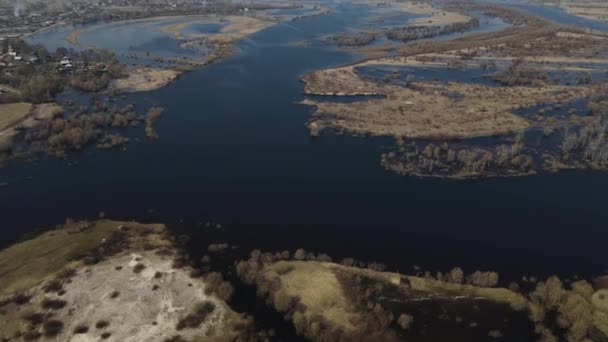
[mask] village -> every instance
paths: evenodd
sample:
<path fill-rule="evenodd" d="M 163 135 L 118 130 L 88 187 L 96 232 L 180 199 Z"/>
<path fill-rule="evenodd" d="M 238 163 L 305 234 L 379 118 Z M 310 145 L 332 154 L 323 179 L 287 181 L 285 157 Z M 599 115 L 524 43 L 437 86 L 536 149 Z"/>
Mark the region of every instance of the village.
<path fill-rule="evenodd" d="M 7 38 L 0 38 L 0 44 L 2 47 L 2 53 L 0 56 L 0 67 L 6 68 L 2 71 L 6 74 L 10 74 L 10 69 L 25 64 L 50 63 L 55 63 L 58 70 L 65 73 L 70 72 L 74 69 L 74 64 L 67 55 L 62 55 L 63 50 L 59 50 L 58 53 L 50 54 L 46 51 L 42 52 L 43 47 L 35 47 L 32 49 L 27 49 L 18 51 L 13 47 L 12 42 L 15 39 Z"/>
<path fill-rule="evenodd" d="M 169 15 L 223 13 L 224 14 L 235 13 L 243 8 L 231 3 L 189 0 L 155 1 L 130 0 L 70 1 L 29 1 L 19 0 L 15 2 L 0 2 L 0 37 L 16 37 L 59 25 L 70 24 L 78 24 L 102 21 L 113 21 Z"/>

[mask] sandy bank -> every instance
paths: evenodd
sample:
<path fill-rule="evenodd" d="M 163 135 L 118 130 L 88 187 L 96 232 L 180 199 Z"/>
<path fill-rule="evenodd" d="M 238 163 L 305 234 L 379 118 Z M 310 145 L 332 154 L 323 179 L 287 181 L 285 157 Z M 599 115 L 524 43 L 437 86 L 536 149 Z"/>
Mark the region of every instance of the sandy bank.
<path fill-rule="evenodd" d="M 120 78 L 113 81 L 110 86 L 110 89 L 117 92 L 132 92 L 149 91 L 161 88 L 175 80 L 181 73 L 181 72 L 175 70 L 144 67 L 138 67 L 129 70 L 127 78 Z"/>

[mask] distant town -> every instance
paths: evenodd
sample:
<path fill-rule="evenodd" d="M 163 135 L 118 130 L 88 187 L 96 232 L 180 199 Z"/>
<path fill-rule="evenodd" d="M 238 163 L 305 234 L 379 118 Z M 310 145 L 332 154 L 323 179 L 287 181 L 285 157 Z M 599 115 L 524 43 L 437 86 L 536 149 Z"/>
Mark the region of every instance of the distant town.
<path fill-rule="evenodd" d="M 219 13 L 227 14 L 243 10 L 242 6 L 224 2 L 187 0 L 159 1 L 126 0 L 120 1 L 113 0 L 91 1 L 72 1 L 68 2 L 54 1 L 45 2 L 41 1 L 29 2 L 21 1 L 0 3 L 0 37 L 15 37 L 59 24 L 74 24 L 101 21 L 108 21 L 141 18 L 163 15 L 196 14 Z"/>

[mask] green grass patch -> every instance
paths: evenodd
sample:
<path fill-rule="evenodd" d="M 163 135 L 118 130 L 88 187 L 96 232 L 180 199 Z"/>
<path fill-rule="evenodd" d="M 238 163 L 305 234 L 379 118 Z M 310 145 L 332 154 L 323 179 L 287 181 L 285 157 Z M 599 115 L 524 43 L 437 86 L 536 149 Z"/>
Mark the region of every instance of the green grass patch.
<path fill-rule="evenodd" d="M 264 276 L 271 279 L 276 277 L 280 278 L 281 288 L 273 294 L 273 301 L 279 311 L 283 311 L 281 306 L 286 306 L 289 298 L 298 297 L 307 308 L 305 315 L 308 320 L 317 315 L 322 316 L 334 324 L 348 331 L 354 328 L 350 319 L 356 314 L 350 311 L 350 305 L 334 272 L 321 263 L 314 261 L 281 261 L 265 269 Z M 285 267 L 289 267 L 289 272 L 285 273 Z"/>
<path fill-rule="evenodd" d="M 101 246 L 102 240 L 109 237 L 117 228 L 120 222 L 104 220 L 92 223 L 89 228 L 84 229 L 76 224 L 70 225 L 60 229 L 45 232 L 32 239 L 18 243 L 1 251 L 0 256 L 0 298 L 18 292 L 26 290 L 47 280 L 73 262 L 74 258 L 83 253 L 94 250 Z"/>
<path fill-rule="evenodd" d="M 25 117 L 31 110 L 32 104 L 23 102 L 16 103 L 0 104 L 0 131 L 8 128 L 17 123 Z"/>

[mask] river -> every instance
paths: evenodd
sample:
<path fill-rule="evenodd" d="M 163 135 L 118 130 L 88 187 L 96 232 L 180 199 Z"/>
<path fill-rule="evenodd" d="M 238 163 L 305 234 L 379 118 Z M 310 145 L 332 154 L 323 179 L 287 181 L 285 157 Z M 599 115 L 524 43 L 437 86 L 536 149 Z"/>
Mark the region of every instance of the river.
<path fill-rule="evenodd" d="M 129 143 L 127 151 L 100 151 L 90 148 L 65 160 L 44 157 L 31 163 L 15 162 L 0 170 L 0 181 L 9 185 L 0 189 L 0 214 L 3 230 L 0 245 L 6 246 L 32 230 L 60 223 L 67 217 L 94 219 L 102 211 L 110 218 L 164 222 L 193 237 L 194 248 L 202 251 L 209 242 L 227 242 L 237 245 L 243 254 L 254 248 L 273 250 L 303 248 L 340 258 L 348 256 L 387 264 L 392 271 L 411 272 L 414 265 L 435 271 L 460 266 L 467 271 L 495 269 L 507 280 L 516 280 L 523 275 L 596 275 L 608 268 L 605 257 L 606 222 L 608 218 L 605 202 L 608 174 L 579 171 L 520 178 L 456 181 L 404 177 L 385 171 L 380 165 L 380 154 L 392 147 L 391 139 L 325 135 L 312 139 L 305 126 L 312 109 L 297 103 L 303 99 L 299 76 L 306 72 L 353 62 L 359 57 L 320 43 L 298 48 L 289 43 L 341 31 L 356 18 L 356 10 L 347 5 L 329 15 L 311 17 L 270 27 L 238 43 L 239 52 L 222 62 L 188 73 L 167 87 L 155 91 L 130 95 L 124 101 L 140 104 L 152 101 L 166 108 L 156 127 L 160 139 L 148 143 L 139 130 L 129 133 L 141 141 Z M 206 229 L 206 222 L 221 223 L 221 229 Z"/>

